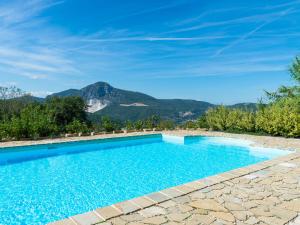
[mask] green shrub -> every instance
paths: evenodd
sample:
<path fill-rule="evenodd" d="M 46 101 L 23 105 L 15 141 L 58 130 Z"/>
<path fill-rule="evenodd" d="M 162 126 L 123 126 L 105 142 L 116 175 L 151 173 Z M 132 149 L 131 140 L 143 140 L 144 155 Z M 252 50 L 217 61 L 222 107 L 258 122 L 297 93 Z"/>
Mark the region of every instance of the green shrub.
<path fill-rule="evenodd" d="M 107 132 L 113 132 L 111 131 L 115 130 L 114 124 L 112 120 L 107 116 L 103 116 L 101 119 L 101 125 L 103 129 Z"/>
<path fill-rule="evenodd" d="M 287 137 L 300 137 L 300 97 L 296 98 L 284 98 L 277 101 L 258 111 L 256 118 L 256 129 L 273 135 L 279 135 Z"/>
<path fill-rule="evenodd" d="M 200 116 L 197 120 L 197 127 L 200 128 L 209 128 L 209 126 L 207 122 L 206 115 L 204 115 Z"/>
<path fill-rule="evenodd" d="M 206 117 L 205 117 L 208 125 L 210 129 L 222 131 L 245 132 L 252 132 L 267 133 L 271 135 L 278 135 L 288 137 L 300 137 L 300 97 L 285 97 L 287 98 L 282 98 L 265 106 L 260 108 L 257 112 L 252 112 L 246 111 L 239 109 L 232 109 L 222 106 L 207 110 Z"/>
<path fill-rule="evenodd" d="M 76 119 L 74 120 L 66 126 L 66 128 L 67 132 L 72 133 L 86 133 L 88 132 L 88 128 L 86 124 L 86 123 L 79 121 L 81 120 Z"/>
<path fill-rule="evenodd" d="M 8 121 L 1 121 L 0 124 L 0 141 L 4 139 L 10 138 L 8 137 L 10 136 L 8 130 L 9 132 L 9 123 L 6 122 Z"/>
<path fill-rule="evenodd" d="M 128 120 L 126 121 L 125 122 L 125 128 L 128 130 L 134 130 L 134 123 L 129 120 Z"/>
<path fill-rule="evenodd" d="M 251 132 L 255 131 L 255 114 L 252 112 L 246 111 L 239 109 L 230 109 L 228 114 L 226 122 L 226 126 L 227 130 L 238 131 L 242 131 Z"/>
<path fill-rule="evenodd" d="M 207 110 L 206 117 L 207 126 L 212 129 L 214 130 L 227 131 L 240 131 L 251 132 L 255 131 L 255 115 L 253 112 L 247 111 L 240 109 L 231 109 L 224 106 L 221 106 Z"/>
<path fill-rule="evenodd" d="M 173 130 L 175 127 L 175 125 L 173 121 L 169 120 L 164 120 L 160 121 L 157 127 L 158 128 L 162 130 Z"/>
<path fill-rule="evenodd" d="M 217 130 L 224 131 L 228 129 L 227 125 L 228 123 L 228 117 L 230 110 L 224 106 L 217 106 L 219 107 L 211 108 L 209 109 L 206 114 L 206 120 L 209 127 L 210 128 L 214 130 Z"/>
<path fill-rule="evenodd" d="M 26 107 L 21 111 L 20 116 L 13 116 L 11 120 L 7 122 L 7 126 L 8 126 L 6 130 L 10 137 L 13 137 L 17 139 L 24 138 L 34 138 L 52 136 L 58 132 L 58 128 L 43 106 L 38 104 L 31 104 Z"/>
<path fill-rule="evenodd" d="M 143 127 L 147 129 L 152 129 L 158 127 L 160 121 L 160 117 L 159 117 L 155 115 L 152 116 L 143 121 Z"/>
<path fill-rule="evenodd" d="M 187 121 L 182 125 L 183 129 L 197 129 L 198 128 L 198 124 L 197 121 L 194 121 L 190 120 L 188 121 Z"/>

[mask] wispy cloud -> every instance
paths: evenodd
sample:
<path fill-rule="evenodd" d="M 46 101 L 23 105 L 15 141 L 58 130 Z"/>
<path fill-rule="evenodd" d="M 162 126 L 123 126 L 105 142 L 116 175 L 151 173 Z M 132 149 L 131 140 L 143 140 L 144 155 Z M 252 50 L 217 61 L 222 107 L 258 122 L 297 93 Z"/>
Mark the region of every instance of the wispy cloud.
<path fill-rule="evenodd" d="M 36 16 L 42 11 L 46 9 L 63 3 L 65 1 L 54 1 L 44 0 L 46 1 L 38 0 L 31 0 L 27 1 L 13 1 L 4 3 L 0 5 L 0 13 L 1 23 L 5 26 L 9 26 L 13 24 L 21 23 L 35 16 Z"/>
<path fill-rule="evenodd" d="M 267 20 L 269 20 L 275 16 L 275 17 L 278 16 L 278 13 L 270 12 L 272 13 L 265 13 L 254 15 L 237 18 L 232 19 L 228 20 L 217 21 L 211 22 L 203 22 L 198 25 L 191 26 L 173 30 L 166 32 L 166 34 L 171 33 L 175 34 L 176 33 L 180 33 L 193 31 L 200 30 L 206 28 L 219 27 L 227 25 L 227 26 L 231 25 L 242 24 L 247 24 L 251 23 L 264 22 Z"/>
<path fill-rule="evenodd" d="M 13 71 L 18 75 L 27 77 L 33 79 L 45 79 L 49 76 L 45 73 L 54 73 L 79 72 L 74 66 L 72 61 L 57 49 L 50 49 L 47 44 L 47 41 L 53 41 L 50 36 L 44 36 L 45 28 L 40 25 L 45 25 L 44 20 L 39 18 L 38 15 L 44 10 L 63 3 L 63 1 L 53 1 L 32 0 L 28 1 L 5 2 L 0 5 L 0 66 L 2 66 L 2 70 Z"/>
<path fill-rule="evenodd" d="M 193 37 L 132 37 L 116 38 L 98 39 L 86 39 L 81 41 L 88 42 L 129 42 L 144 41 L 148 41 L 152 42 L 157 41 L 193 41 L 210 40 L 214 40 L 219 39 L 228 38 L 228 36 L 224 36 L 218 35 L 220 36 L 211 36 Z"/>
<path fill-rule="evenodd" d="M 115 22 L 126 19 L 132 17 L 140 16 L 143 15 L 147 14 L 160 12 L 164 10 L 170 9 L 187 3 L 187 1 L 181 0 L 176 0 L 178 1 L 174 1 L 168 4 L 161 5 L 157 7 L 142 10 L 138 10 L 134 12 L 116 17 L 112 19 L 106 21 L 102 24 L 108 24 L 114 22 Z"/>
<path fill-rule="evenodd" d="M 231 48 L 241 42 L 248 38 L 254 34 L 261 29 L 269 24 L 273 23 L 275 21 L 280 19 L 284 16 L 289 14 L 290 13 L 291 13 L 294 8 L 290 8 L 287 10 L 282 11 L 278 13 L 277 14 L 277 15 L 268 20 L 256 27 L 254 29 L 240 37 L 224 47 L 218 50 L 213 56 L 214 57 L 218 56 L 224 52 L 226 50 Z"/>
<path fill-rule="evenodd" d="M 207 17 L 211 15 L 232 12 L 240 10 L 248 9 L 245 7 L 236 7 L 234 8 L 216 9 L 212 10 L 208 10 L 203 12 L 199 15 L 193 17 L 178 21 L 175 22 L 170 24 L 171 27 L 179 27 L 199 22 Z M 183 32 L 186 30 L 182 29 L 183 30 L 179 29 L 174 31 L 172 32 Z M 189 27 L 192 29 L 190 30 L 197 29 L 197 26 L 193 27 Z M 214 23 L 211 24 L 214 26 Z"/>
<path fill-rule="evenodd" d="M 269 65 L 265 64 L 252 64 L 248 65 L 244 64 L 226 64 L 218 63 L 218 67 L 214 67 L 216 66 L 211 64 L 206 64 L 205 67 L 200 65 L 189 68 L 183 69 L 178 69 L 175 71 L 169 70 L 165 70 L 161 71 L 161 70 L 149 72 L 147 74 L 147 79 L 164 79 L 179 78 L 186 79 L 184 78 L 203 77 L 210 77 L 215 76 L 219 77 L 230 76 L 242 76 L 251 74 L 256 73 L 270 73 L 283 72 L 287 70 L 286 66 L 280 65 L 275 66 L 272 64 Z"/>

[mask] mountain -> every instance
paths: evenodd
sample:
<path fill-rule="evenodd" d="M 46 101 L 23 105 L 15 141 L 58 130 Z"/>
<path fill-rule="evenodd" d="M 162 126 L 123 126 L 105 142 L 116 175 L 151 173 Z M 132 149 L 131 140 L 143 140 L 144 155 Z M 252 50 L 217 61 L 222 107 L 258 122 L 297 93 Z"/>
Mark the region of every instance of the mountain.
<path fill-rule="evenodd" d="M 103 82 L 97 82 L 97 83 L 89 85 L 81 89 L 71 89 L 50 95 L 47 97 L 56 96 L 64 97 L 67 96 L 80 96 L 86 101 L 89 106 L 88 111 L 90 114 L 91 118 L 107 115 L 114 119 L 121 120 L 131 120 L 144 119 L 152 115 L 158 115 L 164 119 L 171 119 L 177 122 L 179 122 L 190 119 L 195 119 L 206 111 L 209 107 L 213 107 L 214 105 L 207 102 L 193 100 L 171 99 L 157 99 L 151 96 L 138 92 L 129 91 L 116 88 L 113 87 L 107 83 Z"/>
<path fill-rule="evenodd" d="M 197 118 L 205 112 L 208 108 L 217 106 L 216 105 L 203 101 L 176 99 L 158 99 L 148 95 L 138 92 L 129 91 L 116 88 L 113 87 L 107 83 L 103 82 L 98 82 L 79 89 L 71 89 L 50 95 L 49 97 L 57 96 L 61 97 L 72 96 L 80 96 L 87 102 L 89 115 L 92 120 L 95 120 L 104 115 L 108 115 L 114 119 L 123 121 L 128 120 L 133 120 L 144 119 L 153 115 L 158 115 L 164 119 L 170 119 L 176 122 L 180 122 Z M 257 104 L 251 103 L 239 103 L 228 107 L 255 110 Z"/>

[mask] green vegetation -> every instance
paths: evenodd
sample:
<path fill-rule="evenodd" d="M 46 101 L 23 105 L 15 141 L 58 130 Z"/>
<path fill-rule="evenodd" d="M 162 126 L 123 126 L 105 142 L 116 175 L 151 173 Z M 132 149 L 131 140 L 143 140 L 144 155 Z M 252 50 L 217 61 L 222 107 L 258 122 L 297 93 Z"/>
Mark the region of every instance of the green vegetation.
<path fill-rule="evenodd" d="M 300 100 L 299 96 L 297 97 L 286 97 L 279 99 L 262 109 L 257 112 L 256 117 L 256 130 L 264 132 L 273 135 L 277 135 L 289 137 L 300 137 Z"/>
<path fill-rule="evenodd" d="M 7 97 L 18 93 L 10 93 L 12 92 L 19 92 L 19 90 L 15 88 L 0 88 L 0 90 L 7 90 L 6 94 L 2 96 L 2 100 L 0 102 L 1 107 L 0 118 L 0 140 L 7 139 L 17 139 L 29 138 L 34 139 L 42 137 L 56 136 L 63 133 L 70 132 L 86 132 L 88 123 L 85 112 L 86 106 L 83 100 L 78 97 L 56 98 L 58 97 L 51 98 L 42 103 L 36 101 L 28 100 L 24 101 L 24 97 L 20 96 L 12 99 Z"/>
<path fill-rule="evenodd" d="M 214 130 L 227 131 L 238 131 L 253 132 L 255 129 L 255 113 L 250 111 L 245 111 L 241 109 L 230 109 L 226 107 L 222 106 L 217 107 L 212 109 L 209 109 L 206 114 L 206 118 L 208 127 Z"/>
<path fill-rule="evenodd" d="M 167 120 L 161 120 L 160 116 L 154 115 L 144 120 L 142 120 L 132 121 L 128 120 L 123 123 L 119 121 L 113 121 L 110 117 L 106 116 L 101 117 L 101 119 L 100 123 L 95 122 L 94 126 L 96 131 L 101 131 L 110 132 L 118 130 L 125 129 L 129 131 L 135 131 L 133 130 L 141 131 L 144 129 L 152 130 L 153 129 L 163 130 L 166 129 L 170 130 L 175 128 L 175 125 L 173 121 Z"/>
<path fill-rule="evenodd" d="M 208 128 L 212 130 L 233 132 L 246 133 L 262 133 L 276 136 L 295 137 L 300 137 L 300 59 L 296 58 L 290 69 L 291 78 L 295 81 L 295 85 L 290 87 L 286 86 L 282 86 L 275 92 L 266 92 L 268 100 L 268 104 L 258 103 L 256 111 L 236 108 L 236 109 L 223 106 L 219 106 L 214 108 L 211 108 L 206 112 L 204 116 L 199 118 L 198 121 L 189 121 L 184 125 L 188 128 Z"/>
<path fill-rule="evenodd" d="M 84 122 L 79 121 L 81 120 L 76 119 L 75 118 L 72 122 L 66 125 L 66 131 L 69 133 L 86 133 L 90 130 L 89 129 L 86 123 Z"/>

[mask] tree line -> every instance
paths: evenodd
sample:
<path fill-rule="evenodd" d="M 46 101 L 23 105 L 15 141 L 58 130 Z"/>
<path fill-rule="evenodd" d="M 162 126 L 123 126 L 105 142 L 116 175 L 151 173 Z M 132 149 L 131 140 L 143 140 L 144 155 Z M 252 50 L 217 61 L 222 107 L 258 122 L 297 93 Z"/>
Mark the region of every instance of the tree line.
<path fill-rule="evenodd" d="M 68 132 L 76 128 L 80 127 L 81 130 L 88 129 L 89 123 L 85 112 L 86 106 L 85 102 L 79 97 L 71 97 L 63 98 L 55 97 L 47 99 L 45 102 L 40 102 L 33 100 L 31 96 L 22 96 L 15 94 L 19 97 L 13 98 L 6 98 L 2 97 L 0 101 L 0 139 L 16 139 L 31 138 L 33 139 L 41 137 L 51 137 L 60 135 L 60 134 Z M 0 88 L 0 90 L 6 89 L 7 93 L 19 91 L 13 87 L 8 90 L 8 88 Z"/>

